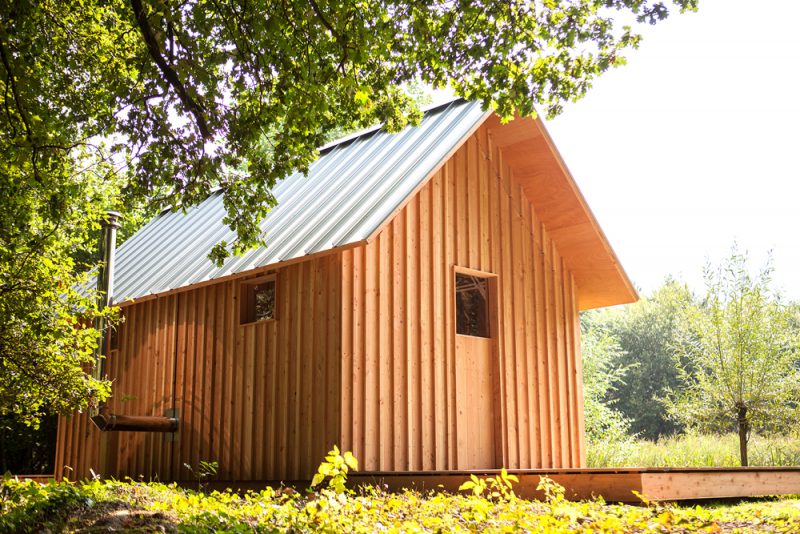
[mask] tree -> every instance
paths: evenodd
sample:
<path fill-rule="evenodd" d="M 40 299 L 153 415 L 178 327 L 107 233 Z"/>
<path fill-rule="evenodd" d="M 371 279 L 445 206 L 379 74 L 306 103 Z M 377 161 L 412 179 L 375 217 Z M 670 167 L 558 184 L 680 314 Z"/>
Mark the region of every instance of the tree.
<path fill-rule="evenodd" d="M 636 303 L 623 307 L 593 312 L 593 321 L 599 324 L 617 339 L 622 352 L 618 364 L 628 369 L 625 381 L 608 394 L 610 399 L 615 401 L 616 408 L 630 421 L 631 431 L 644 438 L 654 440 L 662 436 L 672 434 L 681 429 L 681 425 L 667 414 L 663 405 L 663 399 L 669 391 L 678 388 L 682 381 L 674 364 L 674 351 L 680 350 L 682 318 L 685 310 L 693 305 L 693 296 L 686 285 L 668 277 L 660 287 Z"/>
<path fill-rule="evenodd" d="M 600 326 L 592 322 L 590 314 L 583 314 L 581 318 L 581 346 L 583 366 L 584 413 L 585 429 L 587 440 L 587 464 L 591 467 L 604 467 L 624 464 L 632 451 L 633 437 L 630 432 L 630 420 L 617 410 L 614 401 L 608 398 L 623 383 L 629 368 L 619 364 L 623 353 L 616 339 Z"/>
<path fill-rule="evenodd" d="M 688 426 L 708 430 L 723 430 L 734 427 L 739 435 L 741 465 L 748 466 L 747 444 L 751 432 L 790 428 L 797 420 L 800 397 L 800 373 L 797 366 L 798 332 L 792 327 L 793 313 L 770 288 L 771 262 L 756 276 L 749 274 L 746 255 L 740 253 L 734 248 L 730 256 L 718 269 L 707 267 L 705 271 L 707 293 L 703 303 L 688 310 L 686 317 L 686 330 L 692 339 L 686 346 L 678 365 L 685 386 L 669 398 L 667 406 L 671 415 Z"/>
<path fill-rule="evenodd" d="M 483 102 L 504 117 L 533 114 L 535 103 L 552 116 L 567 102 L 583 96 L 597 75 L 623 62 L 623 53 L 640 42 L 631 29 L 616 22 L 616 16 L 647 24 L 666 18 L 668 11 L 663 2 L 648 0 L 598 0 L 526 2 L 461 1 L 411 2 L 219 0 L 0 0 L 0 205 L 3 211 L 0 232 L 0 334 L 1 410 L 19 409 L 35 415 L 48 388 L 57 382 L 52 365 L 70 362 L 62 371 L 70 377 L 97 334 L 86 330 L 70 341 L 67 334 L 79 309 L 90 317 L 94 312 L 86 299 L 68 289 L 76 285 L 73 250 L 86 244 L 87 232 L 96 227 L 104 210 L 132 206 L 185 208 L 203 200 L 213 188 L 222 188 L 227 215 L 224 220 L 238 235 L 234 243 L 218 242 L 210 256 L 218 262 L 263 242 L 258 223 L 276 202 L 270 188 L 294 170 L 306 171 L 329 132 L 381 123 L 391 132 L 420 119 L 420 111 L 401 86 L 415 79 L 436 87 L 451 86 L 458 95 Z M 46 401 L 61 409 L 86 403 L 74 399 L 100 386 L 89 381 L 82 391 L 77 382 L 66 388 L 72 401 L 61 403 L 57 387 Z M 20 360 L 47 374 L 48 386 L 27 392 Z M 671 0 L 680 10 L 695 9 L 697 0 Z"/>
<path fill-rule="evenodd" d="M 292 170 L 308 168 L 328 131 L 339 126 L 368 126 L 380 121 L 393 132 L 420 118 L 419 111 L 400 85 L 416 79 L 439 88 L 450 84 L 458 95 L 482 101 L 505 117 L 533 114 L 535 103 L 555 115 L 566 101 L 583 96 L 596 76 L 623 61 L 623 50 L 636 46 L 640 39 L 613 17 L 631 15 L 636 21 L 655 23 L 669 14 L 664 2 L 641 0 L 584 0 L 576 2 L 507 3 L 501 2 L 293 2 L 202 0 L 179 2 L 160 0 L 85 0 L 73 2 L 2 0 L 0 54 L 5 112 L 2 117 L 10 154 L 7 163 L 26 164 L 25 177 L 42 180 L 48 172 L 45 161 L 75 170 L 75 150 L 85 149 L 99 161 L 112 161 L 132 173 L 125 193 L 186 206 L 204 199 L 213 187 L 223 187 L 229 223 L 238 233 L 238 243 L 222 244 L 213 251 L 216 259 L 259 243 L 258 222 L 274 202 L 269 189 Z M 696 0 L 672 0 L 680 9 L 695 9 Z"/>

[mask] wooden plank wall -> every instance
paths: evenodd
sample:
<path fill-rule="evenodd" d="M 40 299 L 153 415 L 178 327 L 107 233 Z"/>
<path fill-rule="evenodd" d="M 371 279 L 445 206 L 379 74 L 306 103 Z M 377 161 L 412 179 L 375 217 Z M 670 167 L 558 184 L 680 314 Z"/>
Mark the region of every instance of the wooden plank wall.
<path fill-rule="evenodd" d="M 453 265 L 498 274 L 499 331 L 497 335 L 497 367 L 495 412 L 499 418 L 496 457 L 507 468 L 578 467 L 584 465 L 582 376 L 575 283 L 557 249 L 491 139 L 488 129 L 482 126 L 411 200 L 370 244 L 342 252 L 342 446 L 354 452 L 364 470 L 406 471 L 459 469 L 465 462 L 457 450 L 455 347 Z"/>
<path fill-rule="evenodd" d="M 289 480 L 310 478 L 339 435 L 340 337 L 340 257 L 332 255 L 280 268 L 277 274 L 277 320 L 239 326 L 239 280 L 214 284 L 124 307 L 125 321 L 120 330 L 120 349 L 109 356 L 109 374 L 114 380 L 111 412 L 132 415 L 164 415 L 168 409 L 177 408 L 181 426 L 175 442 L 167 434 L 122 432 L 107 434 L 117 464 L 109 470 L 117 476 L 166 480 L 190 480 L 193 476 L 182 464 L 197 466 L 201 460 L 219 462 L 219 480 Z M 88 477 L 90 467 L 98 471 L 100 434 L 85 415 L 60 420 L 57 450 L 57 476 L 64 465 L 71 479 Z"/>
<path fill-rule="evenodd" d="M 97 466 L 99 451 L 99 439 L 100 435 L 89 419 L 87 413 L 76 413 L 68 417 L 60 417 L 58 426 L 54 472 L 54 477 L 58 480 L 68 479 L 73 480 L 85 479 L 91 475 L 90 468 Z"/>

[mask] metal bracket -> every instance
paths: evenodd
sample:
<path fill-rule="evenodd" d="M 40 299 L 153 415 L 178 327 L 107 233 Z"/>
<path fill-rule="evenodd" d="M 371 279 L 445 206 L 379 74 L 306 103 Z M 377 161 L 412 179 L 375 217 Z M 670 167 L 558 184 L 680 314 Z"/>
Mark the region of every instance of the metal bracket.
<path fill-rule="evenodd" d="M 177 432 L 167 433 L 165 437 L 168 443 L 179 443 L 180 431 L 175 431 Z M 172 408 L 167 410 L 163 413 L 165 417 L 177 419 L 180 422 L 179 411 L 177 408 Z"/>

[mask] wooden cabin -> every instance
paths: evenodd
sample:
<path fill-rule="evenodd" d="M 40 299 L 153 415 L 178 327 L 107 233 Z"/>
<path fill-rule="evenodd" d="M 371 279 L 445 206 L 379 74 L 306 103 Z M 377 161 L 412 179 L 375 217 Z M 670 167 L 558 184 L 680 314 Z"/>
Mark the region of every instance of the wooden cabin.
<path fill-rule="evenodd" d="M 326 145 L 306 176 L 294 174 L 274 188 L 279 204 L 262 223 L 268 246 L 231 258 L 219 269 L 206 258 L 212 245 L 236 238 L 221 221 L 225 211 L 219 191 L 186 213 L 162 212 L 119 248 L 113 299 L 125 318 L 111 344 L 106 366 L 113 385 L 112 411 L 130 415 L 170 415 L 180 420 L 177 433 L 101 432 L 82 414 L 60 419 L 55 475 L 81 479 L 91 473 L 159 480 L 189 480 L 201 460 L 219 462 L 219 481 L 308 480 L 332 445 L 354 452 L 364 473 L 499 468 L 571 468 L 585 465 L 582 383 L 578 311 L 631 302 L 638 297 L 541 122 L 527 117 L 504 124 L 477 104 L 457 101 L 429 110 L 420 125 L 394 135 L 375 129 Z"/>

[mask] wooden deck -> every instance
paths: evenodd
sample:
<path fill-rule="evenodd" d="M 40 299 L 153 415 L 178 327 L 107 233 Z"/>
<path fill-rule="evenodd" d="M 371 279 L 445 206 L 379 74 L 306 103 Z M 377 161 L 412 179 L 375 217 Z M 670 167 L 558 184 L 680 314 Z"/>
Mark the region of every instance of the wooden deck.
<path fill-rule="evenodd" d="M 634 491 L 651 501 L 669 501 L 715 499 L 780 495 L 800 495 L 800 466 L 790 467 L 706 468 L 612 468 L 508 470 L 521 480 L 513 489 L 522 498 L 542 499 L 544 494 L 536 489 L 541 477 L 546 476 L 565 487 L 567 499 L 582 500 L 601 496 L 608 502 L 640 503 Z M 394 472 L 351 473 L 347 482 L 352 486 L 367 484 L 379 485 L 393 491 L 408 488 L 422 491 L 441 490 L 456 493 L 459 486 L 474 474 L 480 477 L 490 477 L 499 474 L 499 470 L 468 471 Z M 203 485 L 210 489 L 260 489 L 268 485 L 284 485 L 299 488 L 307 488 L 311 481 L 245 481 L 211 480 Z M 44 484 L 53 478 L 40 475 L 17 475 L 21 479 L 29 478 Z M 191 488 L 196 487 L 196 482 L 186 481 L 181 484 Z"/>
<path fill-rule="evenodd" d="M 651 501 L 670 501 L 800 494 L 800 467 L 710 468 L 616 468 L 541 470 L 508 470 L 521 480 L 515 487 L 516 494 L 525 498 L 542 498 L 543 494 L 536 489 L 542 476 L 547 476 L 566 488 L 567 499 L 578 500 L 601 496 L 608 502 L 641 502 L 633 492 L 637 492 Z M 472 474 L 482 477 L 498 475 L 498 470 L 460 471 L 352 474 L 348 479 L 353 484 L 365 483 L 385 485 L 388 489 L 415 488 L 420 490 L 441 489 L 453 492 Z"/>

